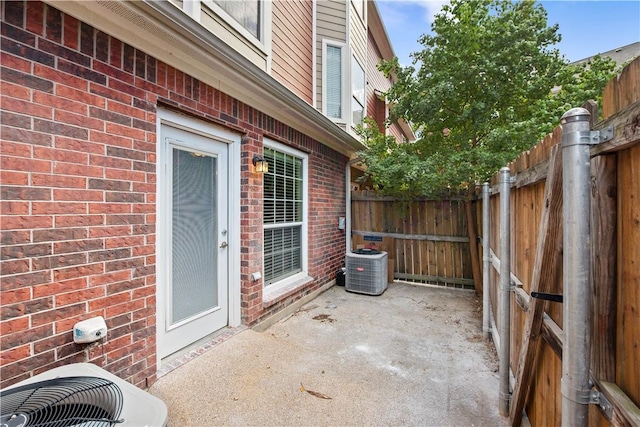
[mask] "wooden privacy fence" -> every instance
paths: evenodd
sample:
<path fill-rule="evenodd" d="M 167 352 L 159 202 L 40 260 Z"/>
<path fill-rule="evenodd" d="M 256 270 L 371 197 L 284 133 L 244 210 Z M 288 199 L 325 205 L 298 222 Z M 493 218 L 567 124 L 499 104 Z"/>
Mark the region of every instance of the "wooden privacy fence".
<path fill-rule="evenodd" d="M 570 213 L 590 216 L 590 235 L 591 249 L 588 287 L 590 306 L 582 308 L 589 311 L 591 350 L 589 357 L 590 377 L 601 403 L 589 405 L 589 425 L 640 425 L 640 279 L 640 58 L 636 58 L 618 77 L 608 84 L 603 95 L 603 121 L 591 125 L 592 131 L 614 126 L 613 138 L 608 141 L 591 147 L 591 211 Z M 491 225 L 489 235 L 493 268 L 488 270 L 491 327 L 497 346 L 510 338 L 509 363 L 514 381 L 509 407 L 511 423 L 520 426 L 524 410 L 533 426 L 561 425 L 563 398 L 561 379 L 563 374 L 562 357 L 564 340 L 563 323 L 563 303 L 532 297 L 541 294 L 563 295 L 563 250 L 563 208 L 562 181 L 563 177 L 562 158 L 562 128 L 558 127 L 542 142 L 509 165 L 513 178 L 510 190 L 510 239 L 511 291 L 510 337 L 499 337 L 499 250 L 500 243 L 498 177 L 493 178 L 490 205 Z M 597 108 L 591 104 L 592 121 L 598 117 Z M 477 217 L 476 225 L 482 224 L 481 218 Z"/>
<path fill-rule="evenodd" d="M 520 425 L 524 412 L 533 426 L 561 425 L 563 398 L 561 382 L 563 374 L 562 356 L 564 343 L 563 320 L 563 303 L 532 297 L 538 294 L 563 295 L 563 254 L 563 250 L 562 128 L 558 127 L 541 142 L 509 165 L 513 179 L 510 188 L 510 271 L 509 278 L 511 307 L 507 316 L 510 330 L 506 337 L 500 337 L 499 303 L 500 263 L 498 246 L 500 242 L 498 176 L 494 177 L 489 205 L 491 225 L 488 235 L 491 245 L 488 254 L 478 253 L 475 229 L 482 229 L 482 202 L 442 201 L 416 200 L 408 203 L 381 197 L 370 191 L 352 191 L 352 248 L 371 247 L 387 251 L 389 255 L 389 278 L 461 288 L 474 288 L 488 296 L 487 323 L 484 330 L 491 333 L 499 351 L 502 340 L 509 340 L 508 362 L 514 387 L 507 392 L 509 417 L 514 426 Z M 636 58 L 608 85 L 603 94 L 603 120 L 597 123 L 597 106 L 590 104 L 592 131 L 614 126 L 612 139 L 589 148 L 591 160 L 590 258 L 588 311 L 591 330 L 590 378 L 601 402 L 588 406 L 588 425 L 640 426 L 640 264 L 640 58 Z M 488 274 L 488 289 L 482 289 L 480 263 L 486 259 L 490 266 L 483 273 Z"/>
<path fill-rule="evenodd" d="M 474 289 L 473 271 L 464 201 L 440 201 L 418 200 L 403 202 L 390 198 L 380 197 L 371 191 L 352 191 L 352 240 L 354 249 L 368 247 L 387 251 L 389 260 L 389 278 L 418 283 L 427 283 L 466 289 Z"/>
<path fill-rule="evenodd" d="M 497 348 L 508 339 L 507 372 L 511 371 L 513 390 L 507 385 L 507 411 L 513 426 L 520 426 L 524 412 L 533 426 L 560 425 L 562 421 L 563 395 L 561 380 L 563 373 L 562 356 L 565 343 L 565 331 L 572 331 L 573 324 L 563 325 L 563 303 L 532 297 L 547 294 L 563 297 L 563 254 L 571 251 L 563 246 L 563 205 L 562 128 L 558 127 L 541 142 L 509 165 L 513 180 L 509 186 L 510 216 L 510 272 L 505 288 L 511 305 L 502 326 L 499 313 L 500 245 L 498 175 L 492 180 L 489 207 L 491 225 L 486 237 L 492 242 L 488 254 L 478 253 L 476 230 L 482 228 L 482 202 L 442 201 L 417 200 L 407 203 L 377 196 L 372 192 L 352 191 L 352 248 L 371 247 L 389 252 L 389 278 L 461 288 L 476 288 L 489 301 L 484 331 L 492 333 Z M 588 405 L 588 425 L 640 425 L 640 261 L 640 57 L 605 87 L 602 109 L 604 120 L 595 123 L 598 113 L 595 104 L 584 105 L 592 112 L 591 131 L 614 127 L 610 140 L 589 148 L 591 189 L 590 234 L 585 240 L 591 243 L 588 305 L 590 338 L 589 376 L 600 403 Z M 487 275 L 487 289 L 481 289 L 480 262 L 486 260 L 489 265 L 482 273 Z M 583 391 L 564 386 L 564 399 L 573 393 Z M 511 331 L 501 338 L 498 332 L 507 322 Z M 584 393 L 577 400 L 585 400 Z"/>

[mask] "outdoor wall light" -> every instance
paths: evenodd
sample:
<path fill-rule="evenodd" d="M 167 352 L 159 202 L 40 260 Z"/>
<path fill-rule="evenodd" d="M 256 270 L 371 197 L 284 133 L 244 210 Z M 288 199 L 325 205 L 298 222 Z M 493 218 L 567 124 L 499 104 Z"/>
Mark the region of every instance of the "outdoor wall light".
<path fill-rule="evenodd" d="M 257 173 L 264 173 L 268 172 L 268 164 L 264 158 L 258 155 L 254 155 L 252 161 L 254 166 Z"/>

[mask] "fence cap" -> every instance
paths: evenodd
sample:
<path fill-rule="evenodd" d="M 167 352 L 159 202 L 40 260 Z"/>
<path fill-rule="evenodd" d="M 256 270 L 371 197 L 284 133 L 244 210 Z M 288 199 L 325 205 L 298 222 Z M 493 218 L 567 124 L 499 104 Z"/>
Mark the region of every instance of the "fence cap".
<path fill-rule="evenodd" d="M 580 107 L 576 108 L 573 108 L 569 110 L 562 116 L 561 121 L 562 126 L 567 123 L 575 122 L 580 121 L 590 121 L 591 113 L 587 109 Z"/>

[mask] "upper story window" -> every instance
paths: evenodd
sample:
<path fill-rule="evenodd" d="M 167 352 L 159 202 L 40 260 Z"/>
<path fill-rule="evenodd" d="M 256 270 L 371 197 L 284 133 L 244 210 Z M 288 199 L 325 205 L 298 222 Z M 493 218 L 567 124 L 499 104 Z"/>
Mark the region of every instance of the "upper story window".
<path fill-rule="evenodd" d="M 216 4 L 253 36 L 257 39 L 260 39 L 260 24 L 261 20 L 260 11 L 260 0 L 212 0 Z"/>
<path fill-rule="evenodd" d="M 346 45 L 336 42 L 329 42 L 325 40 L 323 43 L 323 91 L 323 111 L 326 116 L 337 121 L 344 121 L 345 117 L 344 99 L 344 95 L 346 88 L 345 82 L 347 75 L 345 71 L 345 65 Z"/>
<path fill-rule="evenodd" d="M 337 46 L 327 46 L 326 55 L 326 68 L 327 72 L 326 76 L 327 80 L 326 91 L 326 104 L 327 102 L 326 111 L 328 116 L 334 118 L 342 118 L 342 65 L 341 60 L 342 54 L 341 52 L 342 48 Z"/>
<path fill-rule="evenodd" d="M 195 24 L 215 35 L 222 42 L 230 47 L 250 61 L 257 67 L 266 72 L 270 72 L 272 44 L 271 30 L 272 26 L 272 0 L 182 0 L 170 2 L 176 7 L 182 7 L 183 12 L 194 20 Z"/>
<path fill-rule="evenodd" d="M 352 124 L 354 127 L 363 123 L 365 112 L 365 73 L 362 67 L 358 62 L 355 57 L 352 57 L 351 83 L 352 91 L 351 105 L 352 117 Z"/>

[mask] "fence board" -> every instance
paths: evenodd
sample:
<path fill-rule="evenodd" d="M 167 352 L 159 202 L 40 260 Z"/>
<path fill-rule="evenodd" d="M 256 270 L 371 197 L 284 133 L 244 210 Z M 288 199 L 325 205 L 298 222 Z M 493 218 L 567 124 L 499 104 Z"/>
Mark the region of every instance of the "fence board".
<path fill-rule="evenodd" d="M 607 118 L 640 99 L 640 72 L 640 61 L 636 58 L 633 62 L 626 66 L 618 78 L 612 79 L 605 88 L 603 95 L 603 116 Z"/>
<path fill-rule="evenodd" d="M 640 407 L 640 243 L 640 146 L 636 146 L 618 157 L 618 255 L 618 292 L 617 303 L 618 307 L 617 336 L 617 347 L 616 382 L 621 389 L 625 391 L 636 404 Z"/>
<path fill-rule="evenodd" d="M 431 274 L 435 274 L 437 267 L 437 258 L 436 245 L 434 241 L 426 241 L 427 260 L 425 266 L 427 267 L 423 270 L 423 274 L 429 275 Z M 424 210 L 425 212 L 424 231 L 428 233 L 435 233 L 435 204 L 431 203 L 427 203 Z"/>
<path fill-rule="evenodd" d="M 593 323 L 591 365 L 594 381 L 614 381 L 627 410 L 618 403 L 612 420 L 608 420 L 594 405 L 590 411 L 589 426 L 629 423 L 622 413 L 640 406 L 640 280 L 640 145 L 640 58 L 637 58 L 618 78 L 609 83 L 603 95 L 603 120 L 593 125 L 592 130 L 614 125 L 614 139 L 591 148 L 592 164 L 592 260 L 591 307 Z M 550 150 L 561 142 L 561 128 L 557 127 L 553 133 L 509 165 L 515 180 L 512 190 L 512 272 L 523 281 L 523 289 L 518 292 L 521 303 L 527 300 L 522 292 L 534 290 L 535 283 L 529 249 L 540 246 L 538 228 L 544 225 L 535 221 L 545 207 L 543 185 L 548 179 Z M 538 354 L 530 365 L 530 385 L 529 394 L 521 392 L 523 378 L 517 376 L 511 409 L 513 418 L 518 418 L 520 401 L 524 397 L 524 407 L 533 426 L 560 425 L 562 398 L 560 390 L 562 371 L 561 348 L 562 304 L 546 303 L 540 332 L 546 340 L 538 340 Z M 498 218 L 497 175 L 492 178 L 491 217 L 491 241 L 494 248 L 498 245 Z M 552 286 L 550 293 L 562 293 L 562 257 L 560 252 L 548 279 Z M 512 332 L 517 342 L 526 339 L 529 322 L 522 328 L 522 312 L 517 307 L 512 313 Z M 497 273 L 491 269 L 489 288 L 492 314 L 496 318 Z M 530 312 L 534 310 L 535 299 L 530 301 Z M 520 356 L 527 350 L 524 345 L 520 350 Z M 516 346 L 512 345 L 512 356 Z"/>
<path fill-rule="evenodd" d="M 602 109 L 604 120 L 592 125 L 593 130 L 614 124 L 614 139 L 591 148 L 593 173 L 592 284 L 591 293 L 593 300 L 592 370 L 596 381 L 615 382 L 622 400 L 640 407 L 640 261 L 640 98 L 640 57 L 604 88 Z M 552 150 L 559 151 L 562 131 L 559 125 L 537 145 L 514 160 L 509 166 L 515 178 L 511 193 L 512 200 L 512 276 L 522 280 L 522 288 L 517 293 L 522 307 L 529 300 L 529 314 L 513 305 L 511 324 L 512 337 L 511 354 L 512 367 L 518 370 L 511 410 L 514 424 L 523 405 L 533 426 L 559 425 L 561 418 L 561 391 L 562 364 L 559 345 L 562 325 L 562 304 L 541 302 L 527 297 L 527 292 L 548 288 L 547 292 L 562 294 L 562 254 L 558 251 L 540 266 L 538 252 L 545 244 L 541 229 L 545 227 L 542 213 L 550 207 L 544 204 Z M 353 193 L 353 229 L 384 238 L 382 244 L 394 256 L 394 277 L 409 280 L 434 282 L 450 286 L 465 286 L 473 277 L 472 259 L 464 204 L 460 201 L 435 202 L 419 199 L 408 205 L 388 198 L 377 198 L 373 192 Z M 499 209 L 496 174 L 491 180 L 492 195 L 489 208 L 491 218 L 490 237 L 493 249 L 499 245 Z M 499 317 L 496 312 L 499 274 L 490 267 L 488 289 L 493 327 L 499 329 Z M 602 412 L 591 409 L 590 426 L 608 424 Z M 529 351 L 537 354 L 530 363 L 522 363 L 522 355 Z M 532 328 L 533 311 L 541 315 L 541 326 Z M 619 408 L 614 413 L 614 423 L 627 421 Z M 369 244 L 355 231 L 354 240 L 360 245 Z M 526 364 L 529 374 L 518 372 Z M 483 222 L 477 217 L 473 222 L 479 227 Z M 482 254 L 476 253 L 473 260 L 480 261 Z M 518 390 L 526 387 L 530 379 L 529 392 Z M 556 231 L 554 238 L 561 239 L 561 232 Z M 537 339 L 538 334 L 544 334 L 545 340 Z M 615 166 L 617 177 L 611 175 Z"/>
<path fill-rule="evenodd" d="M 390 266 L 395 278 L 422 283 L 429 283 L 466 288 L 473 287 L 471 261 L 467 228 L 463 210 L 465 204 L 461 201 L 439 201 L 417 200 L 409 203 L 374 197 L 372 192 L 354 192 L 352 199 L 352 234 L 355 247 L 375 247 L 389 252 L 389 256 L 393 261 Z M 364 236 L 382 238 L 383 242 L 364 241 Z"/>
<path fill-rule="evenodd" d="M 482 280 L 480 266 L 480 259 L 478 255 L 478 244 L 476 230 L 474 224 L 474 218 L 472 202 L 465 202 L 464 207 L 468 226 L 469 244 L 470 252 L 472 259 L 472 276 L 477 290 L 481 289 Z"/>
<path fill-rule="evenodd" d="M 640 411 L 636 405 L 629 398 L 617 385 L 609 382 L 600 382 L 599 385 L 601 390 L 608 400 L 612 402 L 616 408 L 614 411 L 615 412 L 614 417 L 620 421 L 619 425 L 640 426 Z"/>
<path fill-rule="evenodd" d="M 591 223 L 593 240 L 591 248 L 592 260 L 590 281 L 592 324 L 592 334 L 591 371 L 595 377 L 603 381 L 615 381 L 615 367 L 616 357 L 615 352 L 616 310 L 616 264 L 617 251 L 616 244 L 617 237 L 616 228 L 617 208 L 616 204 L 617 184 L 617 160 L 615 155 L 598 156 L 592 160 L 591 177 L 592 186 L 591 207 Z"/>
<path fill-rule="evenodd" d="M 614 126 L 614 135 L 612 140 L 602 143 L 591 148 L 590 152 L 592 157 L 596 155 L 610 153 L 630 148 L 634 145 L 640 143 L 640 100 L 639 100 L 612 115 L 607 119 L 595 125 L 594 129 L 599 130 L 610 126 Z"/>
<path fill-rule="evenodd" d="M 531 292 L 538 292 L 548 293 L 553 290 L 553 278 L 559 253 L 561 249 L 562 188 L 562 151 L 557 149 L 552 153 L 550 168 L 552 172 L 546 184 L 543 215 L 540 225 L 539 235 L 531 286 Z M 518 361 L 516 379 L 510 410 L 510 418 L 513 426 L 519 426 L 522 419 L 522 413 L 528 396 L 531 378 L 539 348 L 537 341 L 542 322 L 544 311 L 544 300 L 533 299 L 530 303 L 523 339 L 522 348 Z"/>
<path fill-rule="evenodd" d="M 390 237 L 411 240 L 423 241 L 444 242 L 448 242 L 469 243 L 469 237 L 449 235 L 430 235 L 412 234 L 394 233 L 373 231 L 355 230 L 355 229 L 351 231 L 353 235 L 384 237 Z"/>

